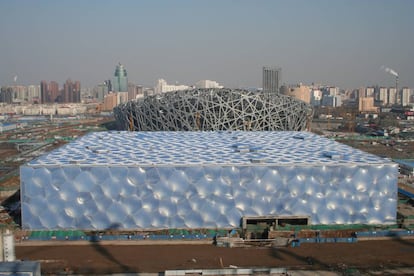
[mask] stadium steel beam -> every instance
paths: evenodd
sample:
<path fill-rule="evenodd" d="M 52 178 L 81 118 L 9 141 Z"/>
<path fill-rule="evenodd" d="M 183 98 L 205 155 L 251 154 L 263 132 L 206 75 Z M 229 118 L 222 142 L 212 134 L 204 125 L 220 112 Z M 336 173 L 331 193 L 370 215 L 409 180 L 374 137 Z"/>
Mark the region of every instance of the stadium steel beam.
<path fill-rule="evenodd" d="M 190 90 L 175 91 L 146 97 L 138 100 L 134 100 L 118 106 L 114 110 L 115 118 L 122 128 L 126 130 L 145 131 L 190 131 L 243 130 L 260 131 L 289 130 L 300 131 L 305 130 L 313 112 L 310 105 L 292 97 L 279 94 L 269 94 L 256 91 L 225 89 L 194 89 Z"/>

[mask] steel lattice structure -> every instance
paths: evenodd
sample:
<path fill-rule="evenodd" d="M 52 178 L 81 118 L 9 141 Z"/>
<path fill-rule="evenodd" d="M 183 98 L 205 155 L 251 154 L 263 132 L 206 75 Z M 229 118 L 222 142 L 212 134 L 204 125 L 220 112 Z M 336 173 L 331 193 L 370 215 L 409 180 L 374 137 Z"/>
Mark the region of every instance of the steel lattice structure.
<path fill-rule="evenodd" d="M 291 97 L 279 94 L 264 93 L 259 91 L 225 89 L 195 89 L 170 92 L 146 97 L 142 99 L 131 101 L 116 107 L 114 111 L 116 119 L 123 129 L 142 131 L 190 131 L 199 130 L 204 131 L 227 130 L 249 130 L 253 131 L 280 130 L 291 130 L 300 131 L 306 129 L 312 115 L 312 109 L 310 105 Z"/>

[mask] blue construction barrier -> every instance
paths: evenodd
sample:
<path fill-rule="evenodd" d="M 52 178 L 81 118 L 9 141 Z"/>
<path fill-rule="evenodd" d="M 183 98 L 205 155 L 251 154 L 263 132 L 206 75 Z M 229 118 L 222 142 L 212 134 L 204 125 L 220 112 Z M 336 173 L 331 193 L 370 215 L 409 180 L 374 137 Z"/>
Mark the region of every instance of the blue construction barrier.
<path fill-rule="evenodd" d="M 414 230 L 383 230 L 379 231 L 369 231 L 359 232 L 355 232 L 355 236 L 358 237 L 396 237 L 413 236 L 414 234 Z"/>
<path fill-rule="evenodd" d="M 301 242 L 299 243 L 353 243 L 357 242 L 357 238 L 353 237 L 349 237 L 347 238 L 307 238 L 297 239 Z"/>
<path fill-rule="evenodd" d="M 405 190 L 404 190 L 400 188 L 398 188 L 398 193 L 399 193 L 410 198 L 410 199 L 414 199 L 414 194 Z"/>
<path fill-rule="evenodd" d="M 40 235 L 42 236 L 29 236 L 24 239 L 28 240 L 47 241 L 53 240 L 64 241 L 64 240 L 71 241 L 80 241 L 84 240 L 93 242 L 102 241 L 132 240 L 191 240 L 195 240 L 208 239 L 213 240 L 216 234 L 182 234 L 170 235 L 164 234 L 156 235 L 150 234 L 152 235 L 104 235 L 66 236 Z"/>

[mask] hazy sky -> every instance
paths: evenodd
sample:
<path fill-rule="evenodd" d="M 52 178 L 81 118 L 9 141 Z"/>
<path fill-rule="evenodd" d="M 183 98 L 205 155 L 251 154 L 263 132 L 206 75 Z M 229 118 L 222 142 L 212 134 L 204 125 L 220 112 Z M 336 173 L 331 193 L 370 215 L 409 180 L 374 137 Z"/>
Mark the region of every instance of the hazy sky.
<path fill-rule="evenodd" d="M 282 83 L 319 83 L 351 88 L 375 84 L 390 86 L 395 85 L 395 78 L 380 67 L 384 65 L 397 71 L 400 76 L 400 85 L 414 88 L 414 1 L 408 0 L 320 0 L 289 0 L 284 1 L 266 0 L 210 0 L 206 1 L 188 0 L 156 0 L 128 1 L 82 0 L 38 1 L 0 0 L 0 85 L 13 85 L 13 76 L 18 75 L 18 84 L 37 84 L 42 80 L 54 80 L 62 84 L 68 78 L 81 81 L 82 87 L 91 87 L 113 76 L 116 64 L 120 62 L 126 67 L 129 81 L 152 87 L 158 78 L 164 78 L 170 83 L 192 84 L 201 79 L 215 80 L 228 87 L 261 87 L 262 65 L 282 67 Z"/>

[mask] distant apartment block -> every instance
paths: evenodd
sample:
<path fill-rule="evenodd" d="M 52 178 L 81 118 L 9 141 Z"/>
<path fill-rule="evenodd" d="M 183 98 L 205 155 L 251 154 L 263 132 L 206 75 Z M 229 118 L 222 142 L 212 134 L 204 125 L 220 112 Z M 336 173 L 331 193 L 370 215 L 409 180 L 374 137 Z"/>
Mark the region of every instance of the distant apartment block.
<path fill-rule="evenodd" d="M 104 101 L 104 97 L 108 94 L 110 90 L 109 91 L 108 87 L 105 82 L 104 83 L 98 84 L 94 89 L 95 94 L 95 98 L 96 98 L 98 102 L 102 102 Z"/>
<path fill-rule="evenodd" d="M 317 89 L 312 89 L 310 93 L 311 93 L 311 105 L 314 106 L 320 106 L 321 104 L 322 97 L 323 95 L 321 90 Z"/>
<path fill-rule="evenodd" d="M 388 89 L 388 103 L 389 105 L 393 105 L 398 103 L 398 100 L 397 89 L 393 87 L 392 87 Z"/>
<path fill-rule="evenodd" d="M 185 90 L 190 88 L 190 86 L 184 85 L 180 85 L 176 84 L 176 85 L 167 84 L 167 82 L 163 79 L 159 79 L 154 89 L 155 94 L 157 94 L 174 91 Z"/>
<path fill-rule="evenodd" d="M 65 103 L 77 103 L 81 102 L 80 87 L 80 82 L 78 81 L 73 82 L 69 79 L 65 82 L 64 86 L 63 91 L 61 95 L 62 98 L 60 102 Z"/>
<path fill-rule="evenodd" d="M 13 91 L 12 87 L 7 87 L 7 86 L 5 87 L 1 87 L 0 92 L 0 102 L 10 104 L 13 102 Z"/>
<path fill-rule="evenodd" d="M 80 103 L 81 101 L 80 91 L 81 89 L 79 81 L 72 82 L 69 78 L 65 83 L 62 90 L 59 90 L 59 84 L 54 81 L 48 82 L 43 80 L 40 84 L 40 99 L 42 104 L 51 103 Z"/>
<path fill-rule="evenodd" d="M 360 97 L 359 100 L 358 111 L 364 113 L 374 113 L 378 112 L 378 108 L 374 106 L 374 97 Z"/>
<path fill-rule="evenodd" d="M 30 85 L 28 87 L 27 85 L 27 90 L 28 100 L 26 100 L 30 103 L 39 103 L 40 101 L 40 85 Z"/>
<path fill-rule="evenodd" d="M 263 84 L 263 92 L 266 93 L 279 93 L 279 91 L 281 80 L 281 68 L 275 67 L 263 67 L 263 71 L 262 75 L 263 79 L 262 86 Z"/>
<path fill-rule="evenodd" d="M 337 87 L 328 87 L 327 90 L 330 96 L 335 96 L 339 95 L 339 88 Z"/>
<path fill-rule="evenodd" d="M 365 90 L 365 97 L 374 97 L 374 93 L 375 91 L 374 87 L 367 87 Z"/>
<path fill-rule="evenodd" d="M 118 105 L 118 99 L 116 93 L 115 93 L 112 92 L 106 95 L 105 95 L 103 104 L 100 106 L 100 110 L 103 111 L 112 111 L 114 107 Z"/>
<path fill-rule="evenodd" d="M 411 102 L 411 100 L 412 90 L 406 87 L 403 87 L 401 91 L 401 102 L 402 106 L 408 106 Z"/>
<path fill-rule="evenodd" d="M 299 85 L 289 87 L 282 89 L 281 90 L 281 94 L 284 94 L 293 97 L 309 104 L 311 101 L 311 91 L 309 87 L 301 84 L 297 84 Z"/>
<path fill-rule="evenodd" d="M 223 88 L 223 86 L 218 83 L 218 82 L 210 80 L 199 80 L 195 85 L 196 88 Z"/>
<path fill-rule="evenodd" d="M 388 88 L 384 87 L 380 87 L 379 90 L 379 97 L 378 97 L 382 104 L 383 105 L 388 105 L 389 101 L 388 94 Z"/>
<path fill-rule="evenodd" d="M 39 101 L 40 91 L 40 86 L 32 85 L 28 86 L 18 85 L 14 85 L 12 86 L 5 86 L 1 88 L 0 93 L 0 102 L 2 102 L 12 104 L 31 103 L 36 102 L 37 104 L 40 100 Z"/>
<path fill-rule="evenodd" d="M 342 105 L 342 100 L 340 96 L 339 95 L 335 96 L 329 95 L 324 95 L 322 99 L 321 105 L 323 106 L 330 107 L 338 107 Z"/>

